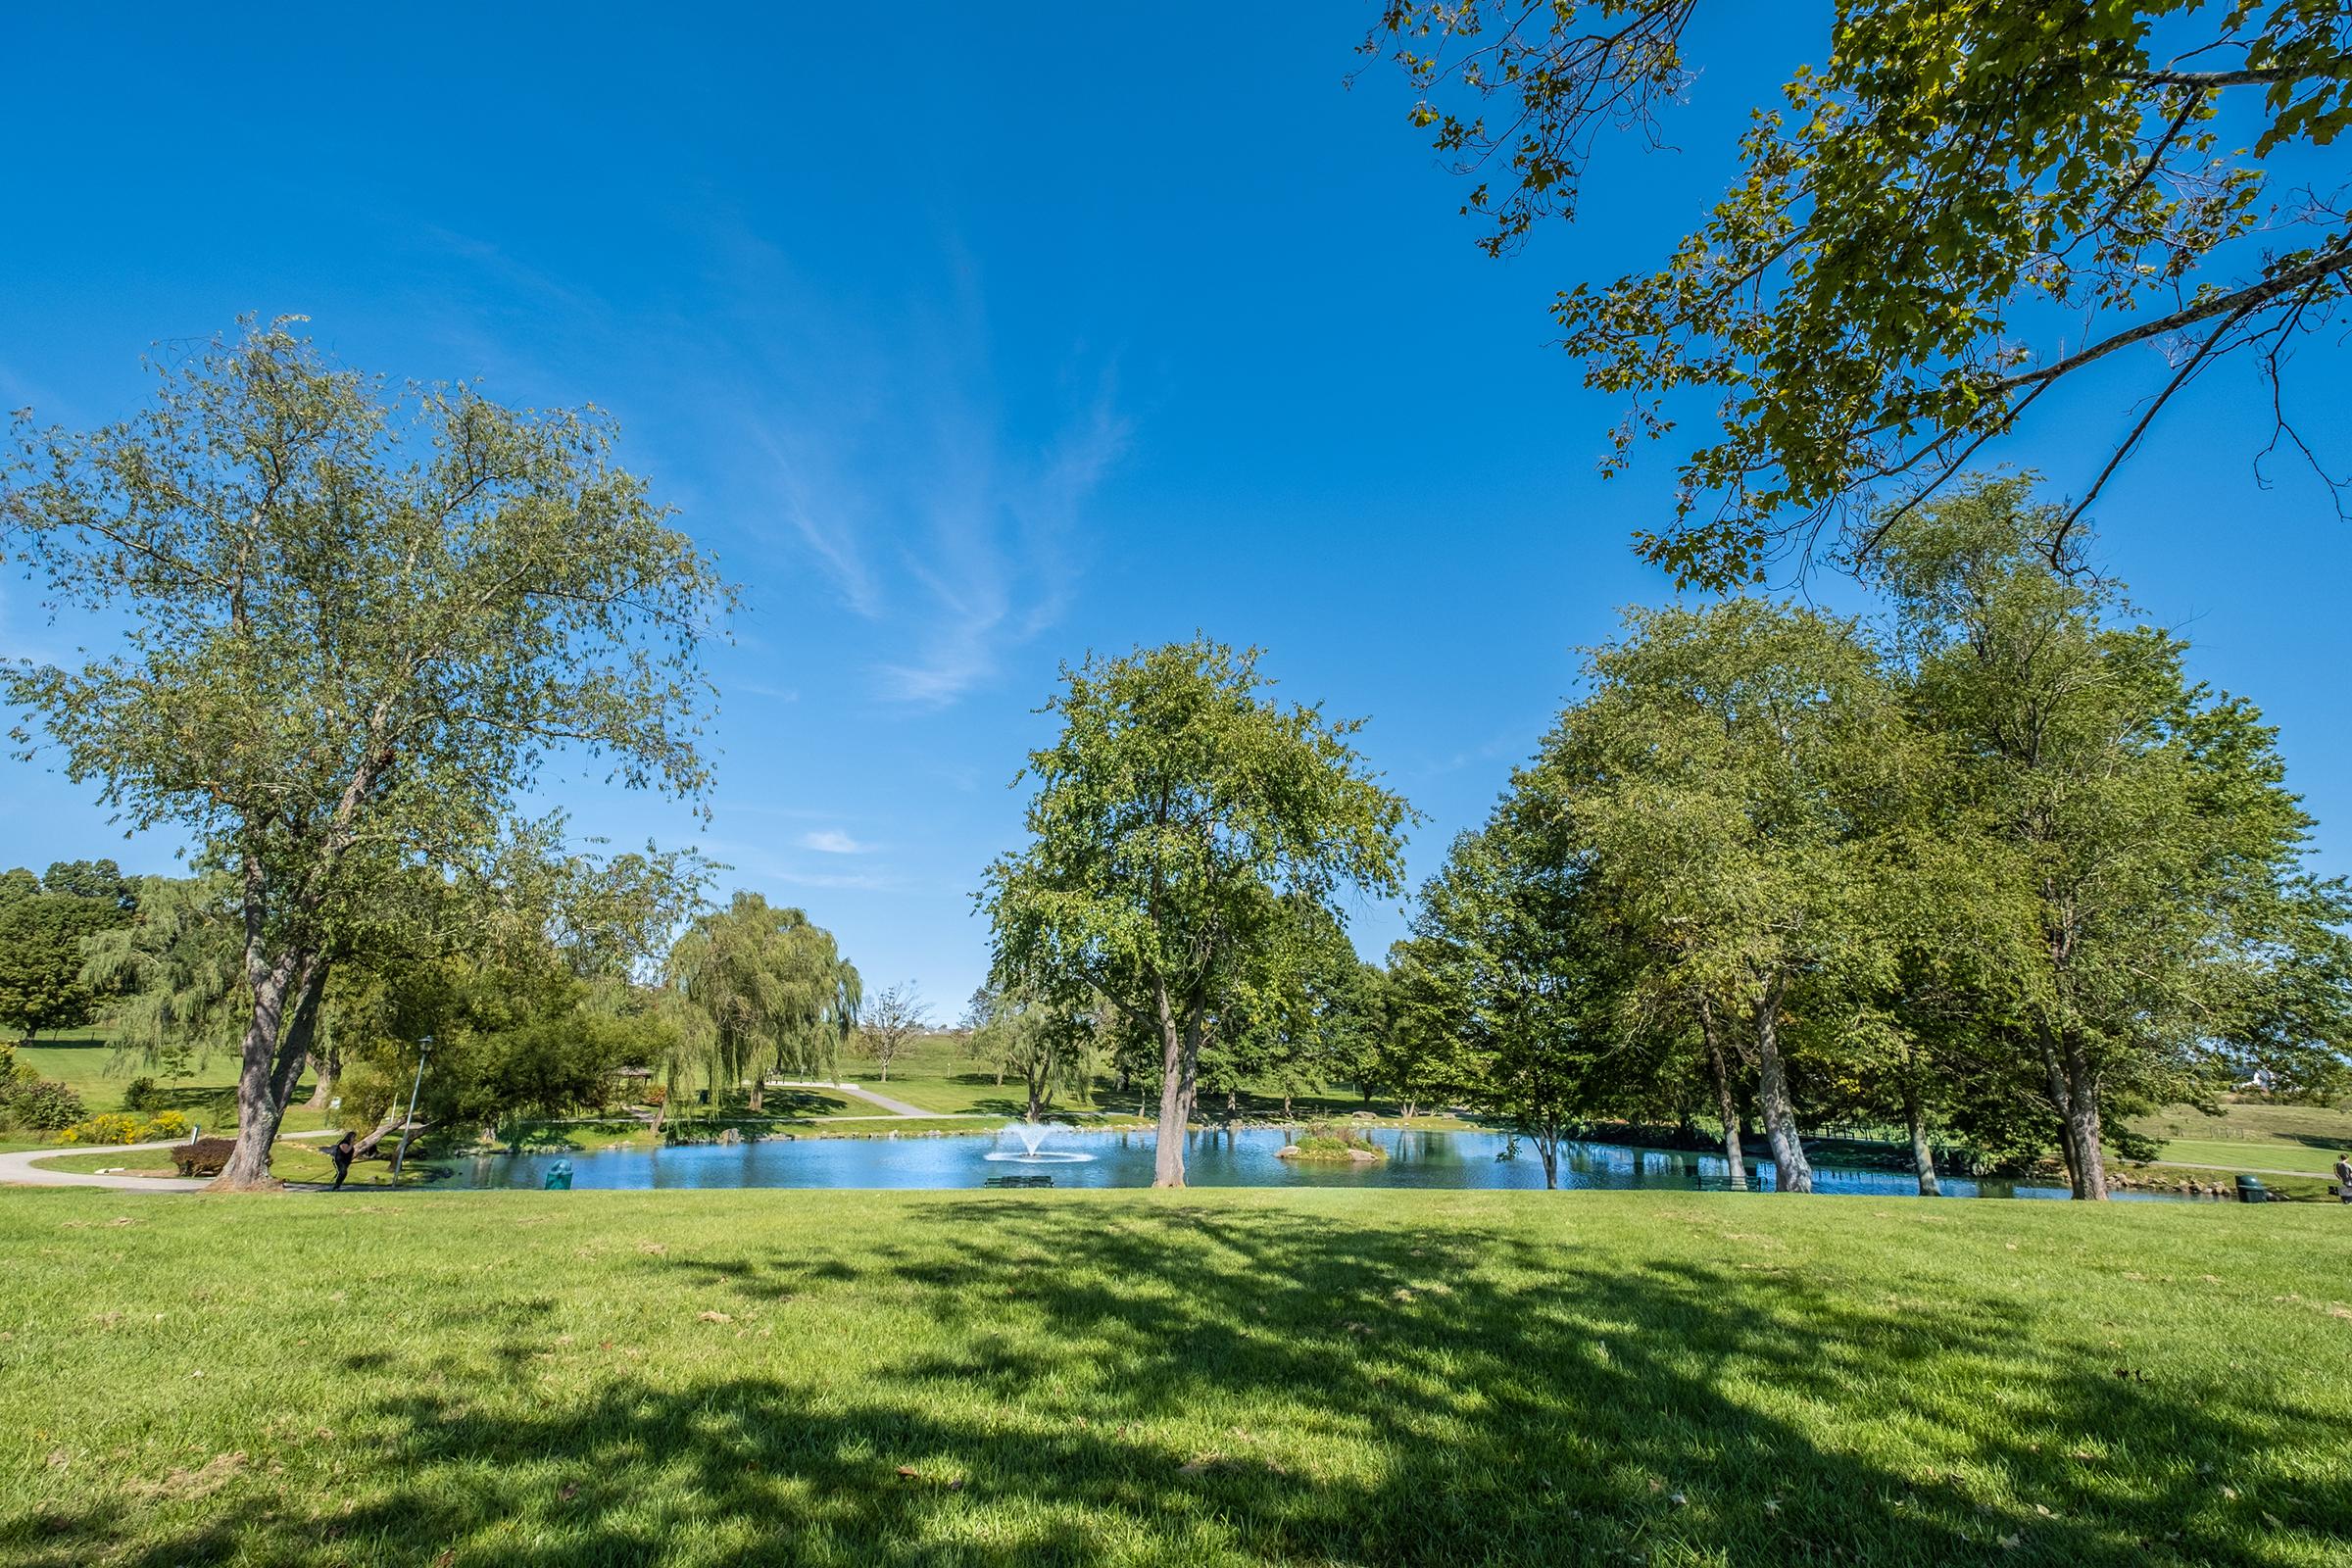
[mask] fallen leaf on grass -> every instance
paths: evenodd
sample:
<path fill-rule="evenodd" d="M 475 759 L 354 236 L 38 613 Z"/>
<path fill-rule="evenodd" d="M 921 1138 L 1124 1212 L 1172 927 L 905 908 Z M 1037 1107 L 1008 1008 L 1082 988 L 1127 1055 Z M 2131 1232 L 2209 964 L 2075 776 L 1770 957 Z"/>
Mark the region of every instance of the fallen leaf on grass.
<path fill-rule="evenodd" d="M 580 1489 L 577 1483 L 565 1483 L 559 1491 L 559 1499 L 566 1502 L 574 1499 L 577 1495 Z"/>
<path fill-rule="evenodd" d="M 434 1568 L 450 1568 L 456 1558 L 454 1548 L 446 1548 L 434 1558 Z"/>
<path fill-rule="evenodd" d="M 2019 1548 L 2022 1544 L 2022 1537 L 2017 1535 L 2005 1535 L 1998 1538 L 1998 1544 L 2001 1548 L 2013 1550 Z"/>
<path fill-rule="evenodd" d="M 731 1314 L 713 1310 L 703 1310 L 698 1315 L 700 1321 L 717 1323 L 725 1323 L 733 1321 Z"/>

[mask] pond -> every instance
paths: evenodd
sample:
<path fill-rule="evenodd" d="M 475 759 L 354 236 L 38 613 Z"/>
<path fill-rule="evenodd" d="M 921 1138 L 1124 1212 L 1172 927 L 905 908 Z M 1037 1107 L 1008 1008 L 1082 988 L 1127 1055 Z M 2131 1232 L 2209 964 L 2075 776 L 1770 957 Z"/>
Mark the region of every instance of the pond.
<path fill-rule="evenodd" d="M 1079 1131 L 1055 1126 L 1045 1137 L 1038 1163 L 1022 1159 L 1022 1140 L 1010 1127 L 992 1134 L 846 1139 L 813 1137 L 739 1144 L 614 1150 L 571 1156 L 575 1187 L 619 1190 L 733 1188 L 958 1189 L 982 1187 L 992 1176 L 1050 1176 L 1055 1187 L 1108 1188 L 1149 1186 L 1156 1135 L 1150 1131 Z M 1498 1133 L 1380 1129 L 1366 1134 L 1389 1152 L 1385 1161 L 1335 1164 L 1277 1158 L 1290 1135 L 1277 1127 L 1188 1134 L 1187 1181 L 1195 1186 L 1542 1189 L 1543 1167 L 1531 1146 Z M 1721 1184 L 1728 1166 L 1720 1155 L 1579 1143 L 1562 1152 L 1560 1184 L 1563 1189 L 1682 1189 Z M 454 1185 L 480 1188 L 537 1188 L 561 1153 L 487 1156 L 454 1162 Z M 1902 1171 L 1816 1164 L 1816 1188 L 1823 1193 L 1917 1197 L 1915 1177 Z M 2065 1199 L 2064 1187 L 1945 1177 L 1946 1196 Z M 1768 1190 L 1773 1183 L 1772 1161 L 1751 1161 L 1750 1182 Z M 2165 1198 L 2173 1195 L 2119 1193 L 2118 1198 Z"/>

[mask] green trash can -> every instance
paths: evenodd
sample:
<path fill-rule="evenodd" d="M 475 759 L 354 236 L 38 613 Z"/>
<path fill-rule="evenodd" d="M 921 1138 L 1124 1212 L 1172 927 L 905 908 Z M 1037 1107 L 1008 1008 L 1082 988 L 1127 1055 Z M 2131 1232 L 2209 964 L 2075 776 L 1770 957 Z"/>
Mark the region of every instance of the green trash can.
<path fill-rule="evenodd" d="M 544 1190 L 552 1191 L 561 1190 L 567 1191 L 572 1189 L 573 1169 L 568 1160 L 557 1160 L 545 1173 Z"/>
<path fill-rule="evenodd" d="M 2240 1202 L 2264 1202 L 2270 1200 L 2271 1195 L 2265 1184 L 2257 1177 L 2242 1173 L 2235 1176 L 2236 1197 Z"/>

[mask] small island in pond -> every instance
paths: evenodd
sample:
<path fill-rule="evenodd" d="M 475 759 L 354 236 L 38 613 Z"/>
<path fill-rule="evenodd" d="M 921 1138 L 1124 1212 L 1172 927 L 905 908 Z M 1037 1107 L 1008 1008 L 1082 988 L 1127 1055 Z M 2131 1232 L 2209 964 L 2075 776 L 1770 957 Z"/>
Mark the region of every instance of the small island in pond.
<path fill-rule="evenodd" d="M 1366 1136 L 1350 1130 L 1319 1125 L 1310 1128 L 1298 1142 L 1286 1146 L 1277 1152 L 1278 1157 L 1291 1160 L 1349 1162 L 1376 1162 L 1387 1158 L 1386 1150 Z"/>

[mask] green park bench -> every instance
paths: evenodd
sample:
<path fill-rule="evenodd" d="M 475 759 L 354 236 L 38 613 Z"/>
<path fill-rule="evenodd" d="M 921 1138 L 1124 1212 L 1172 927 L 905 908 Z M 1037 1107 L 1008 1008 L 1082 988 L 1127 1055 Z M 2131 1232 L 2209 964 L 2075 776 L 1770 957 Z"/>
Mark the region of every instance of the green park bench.
<path fill-rule="evenodd" d="M 986 1178 L 984 1185 L 989 1188 L 1052 1188 L 1054 1184 L 1052 1175 L 1004 1175 Z"/>

